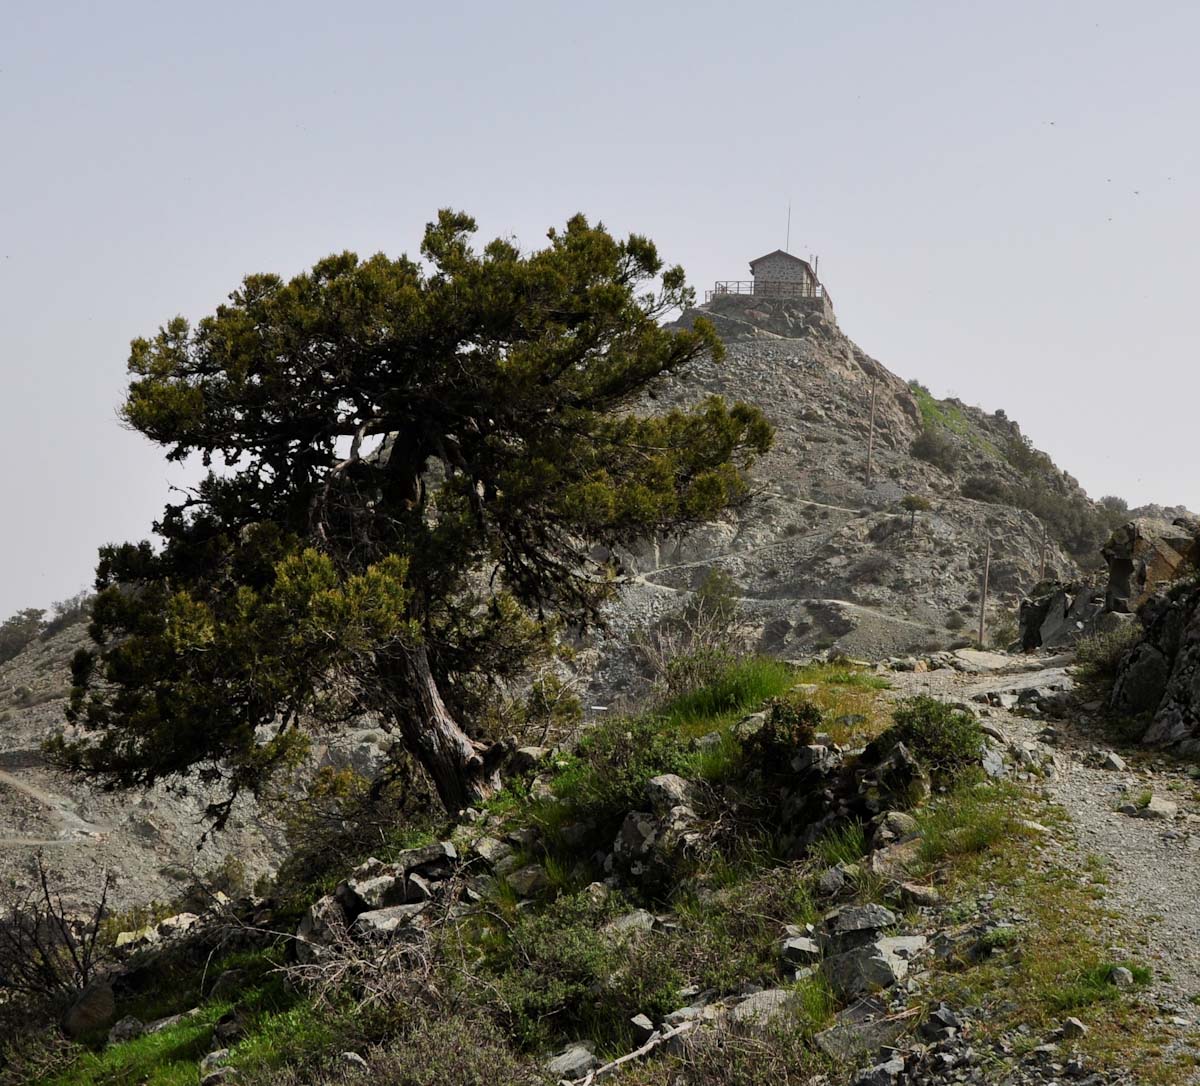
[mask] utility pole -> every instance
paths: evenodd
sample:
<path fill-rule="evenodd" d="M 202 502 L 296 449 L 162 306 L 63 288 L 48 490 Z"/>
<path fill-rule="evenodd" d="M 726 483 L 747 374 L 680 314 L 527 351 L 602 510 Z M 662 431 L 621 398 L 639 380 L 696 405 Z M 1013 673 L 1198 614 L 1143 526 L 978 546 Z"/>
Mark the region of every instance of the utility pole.
<path fill-rule="evenodd" d="M 990 537 L 988 537 L 982 580 L 982 591 L 980 603 L 979 630 L 979 646 L 981 650 L 985 647 L 985 621 L 987 597 L 989 582 L 992 545 Z"/>
<path fill-rule="evenodd" d="M 876 395 L 877 377 L 873 374 L 871 389 L 870 414 L 869 428 L 868 451 L 866 473 L 866 485 L 871 486 L 873 475 L 873 452 L 876 412 Z"/>

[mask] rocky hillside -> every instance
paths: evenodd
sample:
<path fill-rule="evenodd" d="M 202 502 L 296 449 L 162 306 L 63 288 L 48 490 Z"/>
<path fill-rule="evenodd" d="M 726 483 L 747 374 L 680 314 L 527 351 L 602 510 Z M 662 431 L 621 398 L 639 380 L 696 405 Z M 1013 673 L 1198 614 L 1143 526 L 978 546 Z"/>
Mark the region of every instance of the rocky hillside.
<path fill-rule="evenodd" d="M 202 841 L 207 790 L 194 786 L 169 790 L 160 786 L 146 793 L 106 794 L 71 781 L 47 765 L 41 751 L 43 741 L 67 727 L 64 717 L 71 655 L 87 640 L 86 625 L 74 625 L 46 639 L 34 639 L 21 654 L 0 666 L 0 878 L 6 883 L 27 884 L 37 851 L 65 880 L 66 895 L 85 901 L 94 898 L 105 870 L 119 872 L 120 880 L 109 895 L 114 905 L 127 906 L 176 897 L 197 877 L 214 875 L 225 884 L 247 883 L 275 865 L 284 843 L 277 820 L 247 801 L 218 837 Z M 380 762 L 385 736 L 366 725 L 337 739 L 315 743 L 313 763 L 353 764 L 367 773 Z"/>
<path fill-rule="evenodd" d="M 1002 638 L 1015 636 L 1011 623 L 1018 602 L 1043 574 L 1048 578 L 1071 580 L 1079 574 L 1079 558 L 1094 563 L 1114 516 L 1088 498 L 1073 479 L 1028 445 L 1015 422 L 953 400 L 939 401 L 868 356 L 830 320 L 787 300 L 729 295 L 683 315 L 684 326 L 702 317 L 713 322 L 728 347 L 723 361 L 702 360 L 660 392 L 651 407 L 688 403 L 712 393 L 759 403 L 777 428 L 775 448 L 756 468 L 757 493 L 739 512 L 684 539 L 659 540 L 627 559 L 634 578 L 616 613 L 613 635 L 599 647 L 597 697 L 637 688 L 636 670 L 622 649 L 632 630 L 649 628 L 679 608 L 681 599 L 714 568 L 731 576 L 756 649 L 789 658 L 832 647 L 870 659 L 946 646 L 977 626 L 982 572 L 988 539 L 992 546 L 988 624 Z M 866 477 L 873 391 L 876 412 L 871 480 Z M 928 510 L 905 510 L 909 498 L 928 501 Z"/>

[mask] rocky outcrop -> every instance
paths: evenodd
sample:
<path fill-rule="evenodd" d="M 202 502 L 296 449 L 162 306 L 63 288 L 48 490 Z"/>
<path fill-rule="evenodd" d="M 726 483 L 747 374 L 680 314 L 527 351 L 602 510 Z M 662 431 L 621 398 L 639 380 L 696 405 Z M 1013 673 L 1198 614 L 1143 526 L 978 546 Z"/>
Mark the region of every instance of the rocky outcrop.
<path fill-rule="evenodd" d="M 1122 661 L 1110 700 L 1112 709 L 1127 715 L 1149 714 L 1152 721 L 1142 737 L 1147 745 L 1170 745 L 1185 753 L 1200 753 L 1200 583 L 1183 582 L 1145 602 L 1138 613 L 1146 634 Z"/>
<path fill-rule="evenodd" d="M 1200 556 L 1200 525 L 1193 518 L 1179 517 L 1172 522 L 1140 516 L 1118 528 L 1103 548 L 1103 555 L 1108 564 L 1108 585 L 1105 610 L 1122 613 L 1135 613 L 1159 589 L 1179 576 L 1187 565 L 1195 565 Z"/>
<path fill-rule="evenodd" d="M 1019 645 L 1021 651 L 1032 652 L 1036 650 L 1067 647 L 1092 630 L 1105 608 L 1104 591 L 1085 581 L 1067 582 L 1042 582 L 1021 602 L 1018 613 Z"/>
<path fill-rule="evenodd" d="M 585 702 L 612 707 L 622 694 L 632 704 L 644 694 L 645 670 L 629 646 L 631 639 L 669 624 L 712 569 L 722 571 L 733 583 L 748 648 L 789 659 L 828 649 L 870 659 L 949 648 L 976 626 L 987 539 L 992 541 L 988 627 L 997 631 L 1040 577 L 1046 528 L 1036 515 L 1011 503 L 963 496 L 967 481 L 985 475 L 1010 495 L 1030 486 L 1032 477 L 1009 461 L 1005 451 L 1025 444 L 1012 420 L 953 401 L 932 401 L 858 347 L 832 322 L 785 299 L 730 295 L 684 314 L 685 326 L 702 317 L 714 322 L 726 345 L 724 359 L 700 358 L 657 390 L 644 409 L 662 411 L 714 394 L 761 404 L 776 429 L 775 445 L 754 467 L 755 495 L 746 505 L 684 537 L 651 540 L 621 557 L 629 580 L 610 615 L 610 626 L 577 659 L 593 682 Z M 1049 503 L 1087 503 L 1074 479 L 1042 464 L 1035 482 Z M 928 425 L 936 425 L 953 452 L 940 466 L 912 454 L 914 443 Z M 1075 562 L 1051 539 L 1045 553 L 1045 576 L 1069 582 L 1080 576 Z M 929 501 L 930 509 L 904 507 L 909 496 Z"/>

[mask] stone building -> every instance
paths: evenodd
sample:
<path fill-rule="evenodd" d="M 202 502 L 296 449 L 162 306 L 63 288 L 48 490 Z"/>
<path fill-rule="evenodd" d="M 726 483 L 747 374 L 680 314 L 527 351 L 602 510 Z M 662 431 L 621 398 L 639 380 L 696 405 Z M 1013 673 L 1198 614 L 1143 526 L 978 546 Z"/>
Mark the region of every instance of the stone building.
<path fill-rule="evenodd" d="M 821 287 L 814 270 L 807 261 L 781 250 L 776 250 L 749 262 L 750 271 L 753 278 L 753 293 L 774 296 L 818 297 L 821 292 Z"/>
<path fill-rule="evenodd" d="M 776 250 L 748 262 L 753 279 L 717 281 L 705 297 L 705 309 L 715 311 L 744 308 L 754 310 L 760 320 L 766 316 L 764 308 L 782 305 L 793 315 L 800 313 L 835 322 L 831 300 L 823 284 L 818 280 L 815 268 L 807 261 L 781 250 Z"/>

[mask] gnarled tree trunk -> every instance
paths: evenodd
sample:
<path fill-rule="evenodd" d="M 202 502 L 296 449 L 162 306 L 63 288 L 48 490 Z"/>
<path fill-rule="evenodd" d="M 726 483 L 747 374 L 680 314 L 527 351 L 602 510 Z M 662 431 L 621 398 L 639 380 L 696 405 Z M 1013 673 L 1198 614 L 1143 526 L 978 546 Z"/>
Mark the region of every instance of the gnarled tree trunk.
<path fill-rule="evenodd" d="M 406 747 L 428 773 L 446 810 L 453 815 L 491 795 L 499 786 L 496 747 L 482 753 L 461 728 L 444 703 L 431 668 L 427 648 L 421 645 L 398 654 L 391 662 L 397 666 L 388 683 L 396 706 L 395 715 Z"/>

